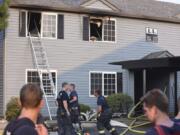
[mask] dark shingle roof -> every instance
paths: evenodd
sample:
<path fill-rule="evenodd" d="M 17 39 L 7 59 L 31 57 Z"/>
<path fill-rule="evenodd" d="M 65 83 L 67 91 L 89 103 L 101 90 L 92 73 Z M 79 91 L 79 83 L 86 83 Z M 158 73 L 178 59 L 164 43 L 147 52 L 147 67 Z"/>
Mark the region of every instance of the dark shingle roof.
<path fill-rule="evenodd" d="M 147 55 L 142 58 L 143 59 L 150 59 L 163 58 L 169 57 L 173 57 L 175 56 L 168 51 L 157 51 L 159 52 L 154 52 Z"/>
<path fill-rule="evenodd" d="M 112 5 L 116 5 L 116 7 L 120 10 L 112 12 L 111 11 L 105 12 L 100 10 L 94 9 L 95 10 L 86 9 L 80 5 L 85 2 L 89 0 L 11 0 L 11 7 L 26 8 L 34 8 L 48 10 L 56 10 L 70 12 L 86 13 L 99 14 L 112 15 L 116 16 L 131 17 L 136 18 L 149 19 L 163 21 L 173 22 L 180 23 L 180 19 L 176 16 L 180 14 L 180 4 L 176 4 L 158 1 L 152 0 L 108 0 Z"/>

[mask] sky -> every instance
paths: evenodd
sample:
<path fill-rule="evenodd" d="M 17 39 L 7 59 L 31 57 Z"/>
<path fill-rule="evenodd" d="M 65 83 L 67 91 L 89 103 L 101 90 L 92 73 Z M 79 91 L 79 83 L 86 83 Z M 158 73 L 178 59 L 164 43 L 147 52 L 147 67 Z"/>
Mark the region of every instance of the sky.
<path fill-rule="evenodd" d="M 160 1 L 164 1 L 169 2 L 176 3 L 180 4 L 180 0 L 157 0 Z"/>

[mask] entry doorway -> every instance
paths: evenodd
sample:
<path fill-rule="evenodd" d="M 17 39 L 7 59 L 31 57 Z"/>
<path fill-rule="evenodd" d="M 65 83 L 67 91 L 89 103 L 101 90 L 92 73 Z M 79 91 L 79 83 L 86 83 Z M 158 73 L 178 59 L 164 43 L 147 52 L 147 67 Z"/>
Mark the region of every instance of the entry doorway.
<path fill-rule="evenodd" d="M 142 96 L 150 90 L 154 88 L 157 88 L 162 90 L 166 94 L 168 98 L 170 103 L 169 107 L 169 111 L 172 112 L 176 111 L 175 110 L 174 104 L 175 102 L 175 77 L 177 76 L 171 76 L 175 73 L 171 71 L 172 70 L 157 68 L 153 69 L 149 69 L 145 70 L 146 72 L 144 77 L 143 69 L 135 70 L 134 71 L 134 96 L 135 104 L 137 104 L 140 100 Z M 143 111 L 141 105 L 140 107 L 136 109 L 136 111 L 141 113 Z M 144 86 L 142 85 L 145 85 L 145 90 L 144 92 Z M 144 78 L 145 80 L 145 84 L 144 83 Z"/>

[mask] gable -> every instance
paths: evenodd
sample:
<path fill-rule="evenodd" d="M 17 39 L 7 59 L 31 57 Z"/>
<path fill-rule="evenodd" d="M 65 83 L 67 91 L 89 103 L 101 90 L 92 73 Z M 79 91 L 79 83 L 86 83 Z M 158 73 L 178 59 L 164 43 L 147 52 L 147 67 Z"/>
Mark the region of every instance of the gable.
<path fill-rule="evenodd" d="M 105 0 L 91 0 L 87 2 L 86 2 L 80 6 L 84 6 L 82 7 L 90 9 L 95 9 L 109 11 L 113 11 L 118 9 L 113 5 L 107 1 Z"/>
<path fill-rule="evenodd" d="M 148 59 L 161 58 L 173 57 L 175 56 L 168 51 L 157 51 L 159 52 L 154 52 L 147 55 L 142 58 L 143 59 Z"/>

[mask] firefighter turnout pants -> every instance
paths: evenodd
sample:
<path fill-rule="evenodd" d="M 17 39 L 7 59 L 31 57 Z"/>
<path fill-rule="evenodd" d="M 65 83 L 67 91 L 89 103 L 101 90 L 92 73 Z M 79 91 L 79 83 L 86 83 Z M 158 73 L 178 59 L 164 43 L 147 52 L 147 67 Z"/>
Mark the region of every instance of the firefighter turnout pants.
<path fill-rule="evenodd" d="M 79 117 L 80 113 L 78 107 L 72 107 L 71 110 L 71 120 L 76 133 L 79 134 L 83 133 L 82 132 L 81 123 L 79 119 Z"/>
<path fill-rule="evenodd" d="M 107 109 L 101 113 L 97 118 L 97 127 L 99 134 L 100 135 L 105 135 L 105 129 L 107 129 L 111 135 L 118 135 L 115 128 L 110 125 L 110 121 L 112 117 L 112 111 L 109 109 Z"/>
<path fill-rule="evenodd" d="M 65 110 L 59 108 L 57 111 L 57 115 L 58 129 L 58 135 L 73 135 L 72 130 L 73 126 L 72 128 L 72 124 L 70 116 L 68 116 L 66 112 L 65 111 Z"/>

